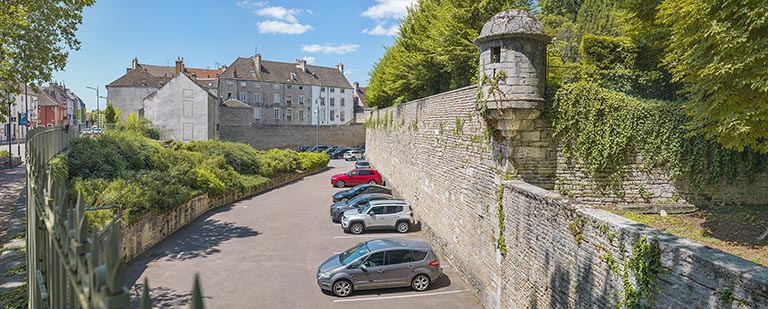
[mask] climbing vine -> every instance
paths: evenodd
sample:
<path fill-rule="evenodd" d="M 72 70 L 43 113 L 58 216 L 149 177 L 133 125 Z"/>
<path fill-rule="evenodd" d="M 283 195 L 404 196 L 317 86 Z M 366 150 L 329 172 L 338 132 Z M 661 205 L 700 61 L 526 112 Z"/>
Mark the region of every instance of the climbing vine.
<path fill-rule="evenodd" d="M 666 101 L 638 99 L 619 92 L 611 91 L 584 81 L 562 86 L 555 96 L 552 110 L 554 138 L 558 141 L 566 160 L 576 160 L 583 165 L 590 176 L 607 174 L 609 180 L 620 182 L 637 153 L 643 158 L 643 168 L 666 167 L 673 171 L 674 176 L 687 177 L 696 188 L 706 182 L 711 183 L 733 179 L 739 175 L 744 175 L 751 180 L 757 174 L 768 171 L 768 155 L 760 154 L 748 149 L 742 152 L 721 149 L 715 142 L 708 141 L 685 126 L 687 119 L 682 103 Z"/>
<path fill-rule="evenodd" d="M 643 300 L 651 304 L 654 302 L 653 295 L 657 289 L 658 283 L 658 276 L 664 270 L 660 263 L 661 252 L 657 246 L 649 242 L 644 235 L 633 245 L 634 255 L 628 259 L 622 268 L 610 252 L 605 253 L 604 260 L 610 269 L 621 278 L 623 286 L 623 298 L 617 306 L 631 309 L 638 308 L 648 308 L 648 306 L 644 305 Z M 633 285 L 629 277 L 630 270 L 634 276 L 636 284 Z"/>
<path fill-rule="evenodd" d="M 506 242 L 504 234 L 505 230 L 505 214 L 503 206 L 504 187 L 500 186 L 496 193 L 496 198 L 497 206 L 499 235 L 497 239 L 497 247 L 502 256 L 507 254 L 507 249 Z"/>
<path fill-rule="evenodd" d="M 491 77 L 484 73 L 479 86 L 477 88 L 477 92 L 475 100 L 475 108 L 481 115 L 486 124 L 487 129 L 489 134 L 486 135 L 489 142 L 490 142 L 492 136 L 500 140 L 501 136 L 500 131 L 496 128 L 494 120 L 490 116 L 490 111 L 488 105 L 489 97 L 496 101 L 500 101 L 506 96 L 499 86 L 500 81 L 508 76 L 505 71 L 501 70 L 493 77 Z M 489 87 L 485 93 L 483 91 L 483 85 L 488 83 Z M 500 108 L 495 110 L 501 112 Z"/>

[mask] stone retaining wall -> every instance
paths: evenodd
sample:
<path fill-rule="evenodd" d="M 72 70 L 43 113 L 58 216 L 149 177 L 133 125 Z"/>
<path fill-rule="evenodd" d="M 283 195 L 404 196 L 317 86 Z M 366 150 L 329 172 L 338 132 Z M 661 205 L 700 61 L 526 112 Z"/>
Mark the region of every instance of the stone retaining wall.
<path fill-rule="evenodd" d="M 621 275 L 627 260 L 635 255 L 633 247 L 643 235 L 661 250 L 660 263 L 666 270 L 658 276 L 659 288 L 654 295 L 655 307 L 703 307 L 716 308 L 742 305 L 760 308 L 768 308 L 768 269 L 723 252 L 663 233 L 601 210 L 590 208 L 576 198 L 583 196 L 599 202 L 602 196 L 578 169 L 567 170 L 565 164 L 559 164 L 557 151 L 549 141 L 550 132 L 545 121 L 535 125 L 542 131 L 509 141 L 490 138 L 485 122 L 474 107 L 475 87 L 467 87 L 374 112 L 366 137 L 366 157 L 381 173 L 395 194 L 409 201 L 425 233 L 439 253 L 448 259 L 467 282 L 484 305 L 489 308 L 558 307 L 614 307 L 623 301 L 625 284 Z M 650 180 L 633 174 L 627 181 L 635 183 L 631 193 L 640 196 L 639 187 L 661 191 L 660 197 L 673 198 L 665 188 L 676 188 L 663 171 L 658 171 Z M 571 193 L 576 199 L 570 200 L 550 190 L 557 186 L 557 175 L 573 177 L 568 182 L 582 184 Z M 741 199 L 766 200 L 766 196 L 753 194 Z M 614 261 L 620 271 L 611 270 L 609 260 Z M 635 275 L 629 272 L 629 284 L 635 284 Z M 499 247 L 507 248 L 505 255 Z"/>
<path fill-rule="evenodd" d="M 246 192 L 238 190 L 228 192 L 220 196 L 209 197 L 208 194 L 202 194 L 166 213 L 160 214 L 150 213 L 146 214 L 139 220 L 129 225 L 123 225 L 121 242 L 123 259 L 126 263 L 162 241 L 176 231 L 209 210 L 235 202 L 289 183 L 307 176 L 326 170 L 328 168 L 322 168 L 303 172 L 279 175 L 271 179 L 269 183 Z"/>
<path fill-rule="evenodd" d="M 365 145 L 365 129 L 362 124 L 328 125 L 315 126 L 311 125 L 232 125 L 221 123 L 219 135 L 222 140 L 246 143 L 257 149 L 264 150 L 275 148 L 283 149 L 288 148 L 293 149 L 299 146 L 315 145 L 319 139 L 319 144 L 328 146 L 335 145 L 346 147 Z"/>

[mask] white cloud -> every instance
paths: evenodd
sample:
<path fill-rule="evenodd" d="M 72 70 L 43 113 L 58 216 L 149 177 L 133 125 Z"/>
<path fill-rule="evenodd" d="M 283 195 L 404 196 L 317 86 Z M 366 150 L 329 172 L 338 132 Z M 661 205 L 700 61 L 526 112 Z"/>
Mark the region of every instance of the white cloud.
<path fill-rule="evenodd" d="M 378 23 L 374 28 L 369 30 L 368 28 L 363 29 L 362 33 L 372 35 L 393 36 L 397 34 L 399 31 L 399 25 L 397 24 L 391 26 L 391 27 L 387 28 L 382 24 Z"/>
<path fill-rule="evenodd" d="M 376 0 L 376 4 L 368 8 L 362 15 L 363 16 L 375 19 L 384 19 L 388 18 L 399 19 L 407 14 L 407 7 L 415 5 L 416 1 L 414 0 Z"/>
<path fill-rule="evenodd" d="M 235 6 L 249 10 L 255 15 L 261 17 L 266 17 L 266 19 L 257 22 L 260 33 L 279 34 L 301 34 L 314 28 L 311 25 L 301 24 L 297 16 L 305 12 L 312 14 L 309 10 L 296 9 L 277 6 L 268 6 L 268 3 L 264 1 L 246 0 L 238 0 Z"/>
<path fill-rule="evenodd" d="M 309 25 L 305 25 L 298 23 L 293 23 L 280 21 L 270 20 L 268 21 L 263 21 L 257 23 L 260 33 L 273 34 L 301 34 L 309 30 L 314 29 Z"/>
<path fill-rule="evenodd" d="M 307 63 L 308 64 L 313 64 L 315 62 L 316 58 L 311 56 L 306 56 L 301 59 L 305 60 Z"/>
<path fill-rule="evenodd" d="M 236 2 L 236 6 L 239 7 L 247 9 L 254 9 L 265 6 L 266 2 L 261 1 L 245 0 L 240 0 Z"/>
<path fill-rule="evenodd" d="M 303 45 L 302 50 L 306 52 L 315 53 L 320 52 L 326 54 L 335 53 L 339 54 L 343 54 L 355 51 L 360 47 L 356 44 L 344 44 L 336 45 L 326 44 L 324 45 L 314 44 L 312 45 Z"/>
<path fill-rule="evenodd" d="M 283 7 L 265 7 L 260 9 L 255 12 L 258 16 L 270 17 L 275 19 L 282 20 L 293 23 L 298 23 L 298 18 L 297 20 L 296 15 L 302 11 L 298 9 L 287 9 Z"/>

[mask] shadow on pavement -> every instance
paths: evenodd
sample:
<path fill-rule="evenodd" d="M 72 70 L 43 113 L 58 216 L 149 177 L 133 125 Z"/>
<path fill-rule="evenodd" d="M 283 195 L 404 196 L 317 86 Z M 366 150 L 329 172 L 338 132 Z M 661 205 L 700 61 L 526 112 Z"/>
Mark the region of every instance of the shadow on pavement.
<path fill-rule="evenodd" d="M 377 289 L 369 290 L 365 290 L 355 291 L 349 298 L 353 298 L 356 296 L 384 296 L 392 294 L 405 293 L 410 292 L 414 292 L 413 288 L 407 287 L 401 287 L 397 288 Z M 450 278 L 447 274 L 443 273 L 426 291 L 416 293 L 424 293 L 433 291 L 445 288 L 450 287 L 452 282 Z M 327 291 L 322 291 L 327 295 L 335 297 L 332 293 Z"/>

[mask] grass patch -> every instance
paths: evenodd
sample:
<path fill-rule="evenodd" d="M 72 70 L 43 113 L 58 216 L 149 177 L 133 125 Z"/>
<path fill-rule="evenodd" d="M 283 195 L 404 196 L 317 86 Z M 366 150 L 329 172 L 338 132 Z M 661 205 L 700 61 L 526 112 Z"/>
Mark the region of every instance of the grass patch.
<path fill-rule="evenodd" d="M 10 289 L 0 295 L 0 301 L 5 309 L 27 308 L 28 306 L 27 284 L 25 283 L 20 286 L 12 289 Z"/>
<path fill-rule="evenodd" d="M 724 251 L 761 265 L 768 266 L 768 239 L 757 240 L 768 226 L 768 208 L 764 206 L 743 205 L 741 206 L 724 206 L 708 209 L 702 209 L 693 213 L 662 216 L 655 214 L 641 214 L 619 211 L 612 209 L 607 210 L 629 219 L 677 236 L 695 241 L 701 244 Z"/>

